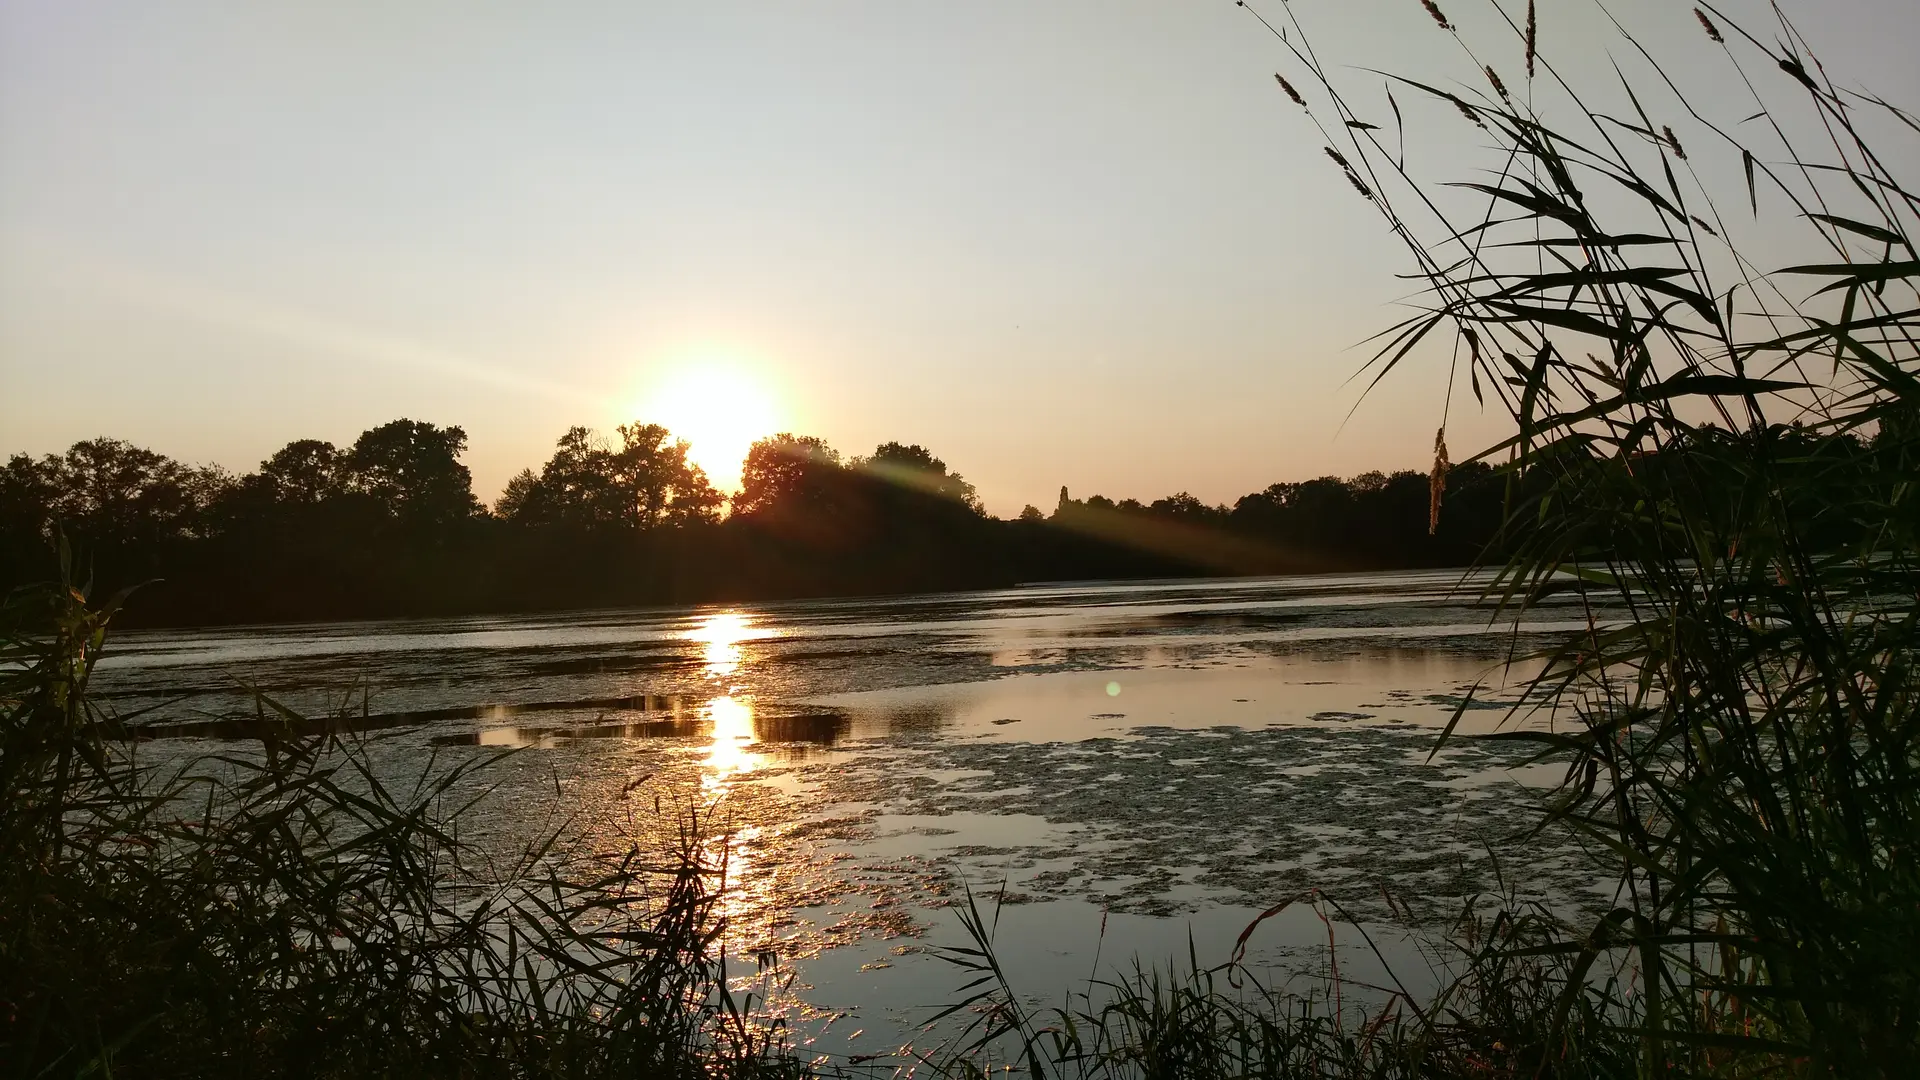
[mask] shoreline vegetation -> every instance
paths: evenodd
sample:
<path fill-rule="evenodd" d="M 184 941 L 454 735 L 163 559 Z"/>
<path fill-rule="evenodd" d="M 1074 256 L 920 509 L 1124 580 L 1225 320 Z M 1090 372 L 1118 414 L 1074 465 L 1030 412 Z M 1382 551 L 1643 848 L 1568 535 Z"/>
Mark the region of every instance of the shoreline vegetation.
<path fill-rule="evenodd" d="M 1466 565 L 1483 556 L 1499 532 L 1507 494 L 1505 479 L 1480 462 L 1453 469 L 1445 483 L 1448 511 L 1430 533 L 1430 476 L 1413 471 L 1280 483 L 1217 507 L 1183 493 L 1147 502 L 1061 494 L 1055 506 L 1003 521 L 984 514 L 970 484 L 918 444 L 884 443 L 871 456 L 846 460 L 818 438 L 782 434 L 757 442 L 744 465 L 742 490 L 726 500 L 686 458 L 687 446 L 658 425 L 623 425 L 611 441 L 574 427 L 542 468 L 517 475 L 491 509 L 479 504 L 460 458 L 463 430 L 401 419 L 367 431 L 346 450 L 313 439 L 293 442 L 244 476 L 182 463 L 113 438 L 83 440 L 61 455 L 15 455 L 0 467 L 0 589 L 53 577 L 58 534 L 104 593 L 143 584 L 122 618 L 128 625 L 169 626 L 523 612 L 969 590 L 1043 581 L 1375 570 Z"/>
<path fill-rule="evenodd" d="M 1776 7 L 1760 32 L 1703 5 L 1689 65 L 1753 92 L 1757 114 L 1722 124 L 1698 111 L 1639 39 L 1620 28 L 1618 84 L 1577 91 L 1540 45 L 1538 13 L 1485 6 L 1493 30 L 1472 42 L 1434 0 L 1420 0 L 1436 46 L 1456 50 L 1472 82 L 1448 89 L 1322 65 L 1297 5 L 1247 8 L 1285 61 L 1276 101 L 1300 112 L 1347 185 L 1400 236 L 1428 289 L 1374 361 L 1383 377 L 1429 340 L 1451 342 L 1461 391 L 1510 412 L 1514 436 L 1494 449 L 1507 533 L 1488 594 L 1510 618 L 1565 595 L 1632 612 L 1556 645 L 1518 709 L 1553 720 L 1497 732 L 1564 770 L 1537 827 L 1572 835 L 1613 890 L 1608 911 L 1577 923 L 1493 898 L 1462 898 L 1458 921 L 1434 929 L 1462 974 L 1431 998 L 1398 993 L 1357 1013 L 1332 985 L 1304 992 L 1243 987 L 1230 967 L 1184 975 L 1139 968 L 1050 1012 L 1027 1009 L 993 957 L 991 913 L 963 906 L 972 943 L 949 948 L 963 984 L 953 1015 L 976 1025 L 961 1042 L 877 1061 L 818 1060 L 765 1022 L 720 978 L 713 858 L 695 821 L 678 851 L 576 851 L 559 832 L 504 866 L 473 857 L 458 840 L 459 780 L 486 759 L 428 763 L 406 791 L 382 786 L 349 741 L 273 739 L 164 775 L 125 757 L 86 686 L 117 604 L 66 584 L 11 593 L 0 672 L 0 1064 L 25 1076 L 976 1076 L 1005 1067 L 1033 1077 L 1907 1078 L 1920 1058 L 1920 364 L 1920 197 L 1875 144 L 1920 136 L 1920 119 L 1841 84 Z M 1462 186 L 1421 180 L 1404 136 L 1450 125 L 1490 166 Z M 418 525 L 470 509 L 396 459 L 368 456 L 357 468 L 424 499 Z M 819 448 L 765 463 L 813 501 L 792 528 L 839 526 L 845 507 L 806 481 Z M 1309 893 L 1278 904 L 1309 903 L 1346 928 L 1337 897 Z M 537 507 L 542 470 L 511 505 Z M 1450 475 L 1441 438 L 1429 496 Z M 941 514 L 974 514 L 946 489 Z"/>

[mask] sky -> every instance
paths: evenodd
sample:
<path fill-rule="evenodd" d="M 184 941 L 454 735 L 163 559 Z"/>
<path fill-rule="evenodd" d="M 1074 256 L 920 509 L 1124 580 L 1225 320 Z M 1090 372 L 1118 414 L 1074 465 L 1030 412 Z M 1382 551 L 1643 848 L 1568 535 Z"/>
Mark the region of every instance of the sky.
<path fill-rule="evenodd" d="M 244 471 L 293 438 L 349 443 L 362 430 L 398 416 L 464 427 L 477 493 L 491 502 L 514 471 L 543 462 L 567 427 L 657 421 L 690 436 L 724 484 L 729 446 L 779 429 L 820 436 L 849 456 L 891 440 L 924 444 L 974 483 L 993 514 L 1053 504 L 1059 489 L 1147 499 L 1183 490 L 1218 503 L 1280 480 L 1425 466 L 1444 415 L 1455 458 L 1497 439 L 1503 424 L 1448 388 L 1445 352 L 1421 357 L 1362 399 L 1363 339 L 1405 314 L 1407 256 L 1321 153 L 1321 143 L 1272 81 L 1285 50 L 1231 0 L 1080 0 L 479 4 L 434 2 L 297 4 L 0 0 L 0 454 L 56 452 L 79 438 L 115 435 L 181 459 Z M 1364 88 L 1369 66 L 1457 80 L 1463 69 L 1415 0 L 1294 0 L 1319 49 Z M 1794 8 L 1827 61 L 1891 100 L 1920 106 L 1920 5 L 1906 0 L 1837 0 Z M 1541 0 L 1541 49 L 1603 71 L 1603 18 L 1587 0 Z M 1471 137 L 1457 117 L 1418 113 L 1408 135 L 1436 165 L 1468 167 Z M 1688 5 L 1626 0 L 1613 11 L 1657 43 L 1698 39 Z M 1456 22 L 1487 26 L 1490 5 L 1443 0 Z"/>

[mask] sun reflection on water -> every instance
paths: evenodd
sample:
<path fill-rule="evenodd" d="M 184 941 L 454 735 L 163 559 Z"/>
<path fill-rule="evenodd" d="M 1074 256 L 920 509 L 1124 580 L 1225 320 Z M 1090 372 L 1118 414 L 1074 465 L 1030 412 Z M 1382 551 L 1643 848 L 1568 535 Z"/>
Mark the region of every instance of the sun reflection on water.
<path fill-rule="evenodd" d="M 755 627 L 750 616 L 741 612 L 723 611 L 705 616 L 697 627 L 687 632 L 686 639 L 704 644 L 702 659 L 708 678 L 724 678 L 738 673 L 744 660 L 740 642 L 773 636 L 771 632 Z"/>
<path fill-rule="evenodd" d="M 703 643 L 702 660 L 707 679 L 728 681 L 719 695 L 709 699 L 701 709 L 711 725 L 710 743 L 702 774 L 702 788 L 714 797 L 733 779 L 755 771 L 761 756 L 749 748 L 756 743 L 752 697 L 738 695 L 739 688 L 730 679 L 739 674 L 744 662 L 742 642 L 774 635 L 755 626 L 750 615 L 735 611 L 720 611 L 705 615 L 696 627 L 686 632 L 687 640 Z"/>
<path fill-rule="evenodd" d="M 753 711 L 750 702 L 723 695 L 707 702 L 704 708 L 713 727 L 702 780 L 703 788 L 711 793 L 721 791 L 731 780 L 754 771 L 760 761 L 760 755 L 751 749 L 756 742 L 753 724 Z"/>
<path fill-rule="evenodd" d="M 755 616 L 734 610 L 705 613 L 683 637 L 702 646 L 699 656 L 712 695 L 697 710 L 710 729 L 699 768 L 701 795 L 721 831 L 703 843 L 703 860 L 715 870 L 716 910 L 721 929 L 713 944 L 717 954 L 745 967 L 728 967 L 728 984 L 738 992 L 755 986 L 761 1009 L 771 1014 L 792 1007 L 783 988 L 777 993 L 753 959 L 772 944 L 785 859 L 769 858 L 763 847 L 771 837 L 763 831 L 767 822 L 754 822 L 756 799 L 733 805 L 729 797 L 737 781 L 747 780 L 770 761 L 757 731 L 754 694 L 741 677 L 754 659 L 753 650 L 742 648 L 743 643 L 780 636 L 780 631 L 756 624 Z"/>

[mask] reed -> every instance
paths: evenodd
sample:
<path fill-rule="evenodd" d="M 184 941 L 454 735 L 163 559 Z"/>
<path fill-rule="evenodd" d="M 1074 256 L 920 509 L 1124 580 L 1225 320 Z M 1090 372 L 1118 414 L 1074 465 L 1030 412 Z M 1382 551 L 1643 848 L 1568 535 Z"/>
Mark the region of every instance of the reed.
<path fill-rule="evenodd" d="M 259 693 L 260 753 L 229 750 L 171 769 L 137 761 L 87 689 L 119 599 L 91 608 L 84 589 L 19 591 L 0 610 L 0 1073 L 11 1076 L 781 1076 L 811 1072 L 724 982 L 711 850 L 691 820 L 675 850 L 582 854 L 569 848 L 564 825 L 502 861 L 461 840 L 455 823 L 484 793 L 490 758 L 427 763 L 411 785 L 381 779 L 364 746 L 329 734 L 279 738 L 265 719 L 299 720 Z"/>
<path fill-rule="evenodd" d="M 1382 335 L 1371 377 L 1385 378 L 1429 343 L 1452 341 L 1454 373 L 1513 420 L 1513 435 L 1476 456 L 1508 471 L 1511 551 L 1493 593 L 1515 619 L 1548 598 L 1574 594 L 1590 613 L 1588 631 L 1547 654 L 1523 725 L 1493 737 L 1526 741 L 1567 771 L 1542 827 L 1572 830 L 1602 852 L 1620 899 L 1602 918 L 1498 955 L 1566 960 L 1557 1014 L 1588 1009 L 1637 1041 L 1640 1074 L 1904 1076 L 1920 1054 L 1920 725 L 1912 679 L 1920 590 L 1915 554 L 1920 398 L 1920 196 L 1894 163 L 1912 160 L 1920 122 L 1890 103 L 1841 86 L 1778 7 L 1761 33 L 1709 5 L 1697 11 L 1702 49 L 1680 62 L 1752 92 L 1756 112 L 1742 121 L 1709 115 L 1642 41 L 1620 26 L 1619 86 L 1577 86 L 1542 45 L 1531 5 L 1522 25 L 1492 6 L 1507 41 L 1470 41 L 1427 2 L 1467 68 L 1483 72 L 1492 94 L 1395 78 L 1378 104 L 1341 86 L 1289 6 L 1269 25 L 1294 63 L 1316 133 L 1405 245 L 1425 286 L 1415 314 Z M 1443 186 L 1407 160 L 1398 93 L 1466 114 L 1486 150 L 1487 178 Z M 1525 57 L 1529 82 L 1511 89 L 1487 61 L 1510 48 Z M 1598 970 L 1630 971 L 1628 981 L 1595 983 Z"/>
<path fill-rule="evenodd" d="M 1572 923 L 1541 907 L 1509 905 L 1460 922 L 1451 942 L 1464 971 L 1431 1002 L 1401 994 L 1351 1022 L 1335 996 L 1222 990 L 1237 968 L 1135 971 L 1043 1016 L 1028 1013 L 991 960 L 991 919 L 974 909 L 962 922 L 975 944 L 951 957 L 976 975 L 967 1004 L 983 1018 L 963 1052 L 999 1055 L 1037 1076 L 1908 1076 L 1920 1058 L 1920 737 L 1913 662 L 1920 623 L 1920 567 L 1915 566 L 1920 468 L 1920 196 L 1892 163 L 1912 160 L 1920 121 L 1880 98 L 1841 88 L 1777 6 L 1763 35 L 1710 6 L 1695 10 L 1707 53 L 1680 61 L 1750 91 L 1756 111 L 1742 122 L 1709 116 L 1626 27 L 1618 87 L 1579 87 L 1554 62 L 1531 3 L 1522 22 L 1489 5 L 1508 41 L 1473 41 L 1430 0 L 1420 1 L 1484 92 L 1392 77 L 1380 101 L 1346 90 L 1316 52 L 1295 4 L 1269 18 L 1244 3 L 1294 62 L 1277 80 L 1346 180 L 1391 226 L 1425 285 L 1413 315 L 1380 336 L 1373 381 L 1450 340 L 1455 379 L 1513 420 L 1513 435 L 1470 459 L 1496 462 L 1509 478 L 1505 561 L 1489 594 L 1512 620 L 1570 594 L 1588 614 L 1588 630 L 1532 658 L 1541 672 L 1497 739 L 1522 741 L 1565 770 L 1539 824 L 1583 840 L 1616 900 L 1592 922 Z M 1407 156 L 1402 97 L 1466 118 L 1463 140 L 1486 145 L 1484 180 L 1430 181 Z M 1512 48 L 1528 77 L 1512 88 L 1489 61 Z M 1447 470 L 1444 425 L 1436 442 L 1435 478 Z"/>
<path fill-rule="evenodd" d="M 1136 958 L 1113 974 L 1093 977 L 1063 1005 L 1037 1010 L 1026 1006 L 993 957 L 997 910 L 983 910 L 969 891 L 957 908 L 969 945 L 939 950 L 944 959 L 972 975 L 946 1016 L 963 1011 L 974 1019 L 921 1062 L 941 1076 L 977 1076 L 1013 1068 L 1034 1077 L 1117 1080 L 1147 1077 L 1258 1078 L 1265 1080 L 1414 1080 L 1418 1078 L 1552 1077 L 1582 1080 L 1635 1075 L 1637 1047 L 1619 1028 L 1624 1015 L 1619 985 L 1600 984 L 1562 1009 L 1570 966 L 1551 949 L 1561 927 L 1543 908 L 1515 904 L 1489 918 L 1464 912 L 1443 952 L 1461 966 L 1442 994 L 1425 1000 L 1398 983 L 1376 987 L 1342 979 L 1332 951 L 1328 973 L 1314 979 L 1267 986 L 1242 960 L 1241 951 L 1261 922 L 1295 905 L 1309 905 L 1328 926 L 1330 951 L 1338 927 L 1370 940 L 1336 900 L 1315 890 L 1275 905 L 1247 928 L 1232 958 L 1204 967 L 1191 944 L 1185 961 L 1149 967 Z"/>
<path fill-rule="evenodd" d="M 1635 36 L 1620 31 L 1637 73 L 1601 97 L 1564 80 L 1532 7 L 1504 43 L 1473 42 L 1429 0 L 1420 0 L 1485 92 L 1400 80 L 1377 107 L 1340 86 L 1289 7 L 1270 26 L 1297 70 L 1278 84 L 1305 112 L 1336 167 L 1400 237 L 1426 288 L 1417 313 L 1382 336 L 1376 380 L 1447 340 L 1467 389 L 1512 417 L 1513 435 L 1481 453 L 1510 476 L 1505 561 L 1492 592 L 1512 618 L 1570 594 L 1591 614 L 1587 630 L 1551 650 L 1508 738 L 1565 767 L 1540 824 L 1585 839 L 1617 900 L 1584 924 L 1511 903 L 1453 927 L 1460 976 L 1429 1001 L 1396 990 L 1361 1014 L 1333 995 L 1262 988 L 1237 967 L 1132 968 L 1049 1013 L 1024 1008 L 993 956 L 992 916 L 967 899 L 963 924 L 973 944 L 947 953 L 972 979 L 950 1015 L 978 1018 L 959 1043 L 906 1064 L 948 1076 L 1012 1065 L 1034 1076 L 1357 1077 L 1906 1076 L 1920 1056 L 1920 731 L 1912 664 L 1920 623 L 1920 251 L 1920 198 L 1868 131 L 1910 144 L 1920 122 L 1887 102 L 1839 87 L 1784 16 L 1763 36 L 1710 5 L 1696 12 L 1708 61 L 1755 95 L 1758 112 L 1739 125 L 1703 114 Z M 709 864 L 692 826 L 676 852 L 581 856 L 553 832 L 504 867 L 478 856 L 451 827 L 484 775 L 485 760 L 428 767 L 407 791 L 382 783 L 357 745 L 328 735 L 279 739 L 167 773 L 128 758 L 86 690 L 118 601 L 90 607 L 85 588 L 16 593 L 0 612 L 0 1056 L 10 1075 L 786 1076 L 814 1071 L 724 986 Z M 1399 96 L 1425 98 L 1492 156 L 1491 182 L 1436 185 L 1406 159 Z M 1528 81 L 1510 87 L 1488 60 L 1510 48 Z M 1806 252 L 1785 261 L 1748 252 L 1746 236 Z M 1448 467 L 1443 428 L 1436 441 L 1435 492 Z M 257 694 L 262 719 L 285 711 Z"/>

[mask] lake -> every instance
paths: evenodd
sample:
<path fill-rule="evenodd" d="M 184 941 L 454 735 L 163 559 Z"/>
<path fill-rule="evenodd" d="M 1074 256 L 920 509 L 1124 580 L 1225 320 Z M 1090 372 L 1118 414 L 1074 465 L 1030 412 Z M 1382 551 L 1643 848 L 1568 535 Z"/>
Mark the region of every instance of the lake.
<path fill-rule="evenodd" d="M 966 943 L 951 905 L 968 894 L 999 916 L 995 942 L 1022 996 L 1049 1006 L 1120 965 L 1219 963 L 1262 908 L 1316 888 L 1369 929 L 1372 942 L 1300 905 L 1263 924 L 1251 939 L 1247 969 L 1275 982 L 1329 973 L 1361 985 L 1433 986 L 1432 931 L 1470 895 L 1498 892 L 1566 907 L 1599 899 L 1589 866 L 1564 845 L 1511 840 L 1538 817 L 1541 790 L 1558 775 L 1508 746 L 1459 739 L 1434 753 L 1440 729 L 1457 714 L 1465 732 L 1502 724 L 1532 663 L 1508 663 L 1589 626 L 1579 608 L 1541 607 L 1517 628 L 1477 597 L 1483 580 L 1437 571 L 1355 576 L 1053 584 L 989 592 L 760 605 L 138 633 L 117 637 L 95 680 L 103 701 L 159 735 L 136 752 L 174 756 L 247 735 L 252 685 L 308 716 L 350 707 L 381 768 L 403 778 L 435 763 L 519 748 L 493 770 L 499 787 L 469 823 L 471 837 L 506 847 L 551 828 L 608 846 L 671 834 L 691 814 L 725 851 L 729 954 L 779 960 L 763 977 L 746 958 L 741 974 L 822 1053 L 878 1053 L 911 1038 L 965 978 L 930 948 Z"/>

